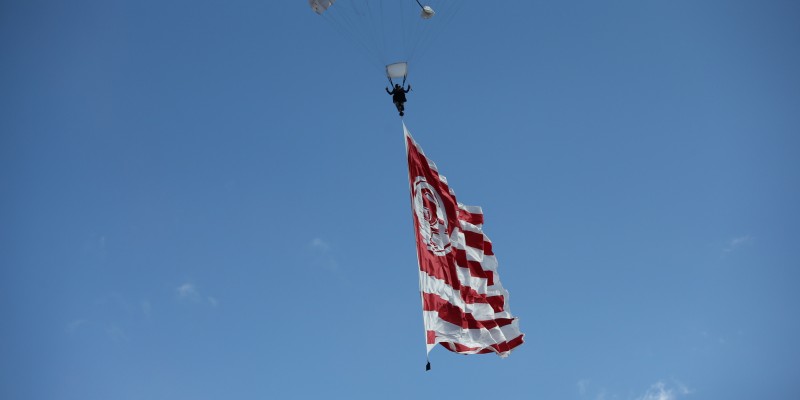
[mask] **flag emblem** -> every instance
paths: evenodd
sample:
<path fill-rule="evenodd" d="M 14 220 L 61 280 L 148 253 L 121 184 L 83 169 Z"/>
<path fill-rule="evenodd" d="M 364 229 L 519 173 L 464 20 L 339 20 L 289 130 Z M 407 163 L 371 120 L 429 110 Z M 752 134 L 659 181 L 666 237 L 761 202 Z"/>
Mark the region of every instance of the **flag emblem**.
<path fill-rule="evenodd" d="M 433 186 L 428 183 L 423 176 L 418 176 L 415 180 L 414 185 L 413 204 L 419 230 L 419 234 L 426 245 L 429 251 L 438 256 L 444 255 L 451 251 L 451 246 L 447 221 L 446 211 L 441 197 Z"/>

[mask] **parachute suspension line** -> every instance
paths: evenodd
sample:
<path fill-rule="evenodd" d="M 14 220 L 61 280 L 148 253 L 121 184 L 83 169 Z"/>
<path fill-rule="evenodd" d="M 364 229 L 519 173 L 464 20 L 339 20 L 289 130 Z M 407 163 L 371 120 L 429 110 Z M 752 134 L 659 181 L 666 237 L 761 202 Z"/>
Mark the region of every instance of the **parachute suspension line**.
<path fill-rule="evenodd" d="M 431 45 L 435 40 L 455 18 L 466 2 L 459 0 L 440 0 L 437 4 L 437 15 L 440 16 L 434 24 L 430 21 L 420 20 L 419 23 L 428 23 L 423 27 L 419 27 L 418 30 L 422 31 L 417 37 L 417 42 L 412 47 L 412 52 L 408 59 L 413 59 L 418 55 L 422 56 L 428 51 Z"/>
<path fill-rule="evenodd" d="M 379 1 L 377 10 L 373 5 L 373 1 L 367 0 L 362 0 L 366 10 L 365 13 L 369 29 L 368 36 L 370 36 L 377 50 L 379 63 L 386 65 L 387 60 L 385 59 L 386 37 L 382 25 L 380 22 L 383 17 L 383 2 Z"/>
<path fill-rule="evenodd" d="M 385 64 L 386 61 L 384 57 L 386 44 L 384 35 L 381 28 L 380 23 L 382 16 L 383 2 L 378 2 L 380 8 L 376 11 L 372 5 L 373 2 L 368 0 L 363 0 L 359 1 L 353 1 L 353 3 L 362 4 L 355 14 L 356 16 L 361 15 L 363 19 L 365 14 L 367 31 L 365 32 L 371 41 L 375 50 L 376 58 L 379 64 Z"/>
<path fill-rule="evenodd" d="M 380 64 L 380 57 L 376 49 L 370 46 L 366 39 L 362 38 L 362 33 L 358 27 L 359 26 L 351 17 L 352 12 L 348 12 L 346 8 L 337 5 L 337 9 L 330 9 L 322 15 L 343 37 L 352 39 L 366 51 L 366 59 L 373 63 Z M 349 6 L 345 2 L 344 6 Z"/>
<path fill-rule="evenodd" d="M 443 21 L 438 18 L 435 20 L 430 20 L 430 17 L 424 17 L 430 9 L 432 13 L 432 8 L 423 5 L 419 0 L 415 0 L 423 11 L 422 15 L 415 19 L 415 23 L 411 28 L 416 34 L 413 42 L 410 46 L 410 50 L 408 53 L 409 62 L 414 59 L 415 59 L 419 49 L 425 44 L 430 44 L 436 35 L 431 34 L 432 31 L 437 30 L 437 27 L 441 27 Z M 437 10 L 449 14 L 447 8 L 448 0 L 440 0 L 436 2 Z M 455 1 L 459 3 L 464 2 L 461 0 L 449 0 L 450 2 Z"/>
<path fill-rule="evenodd" d="M 408 26 L 406 22 L 406 2 L 400 3 L 401 7 L 400 18 L 401 40 L 401 46 L 403 58 L 407 58 L 409 51 L 407 44 L 409 40 L 408 39 L 409 34 L 410 34 Z M 407 59 L 405 60 L 396 60 L 399 61 L 408 61 Z"/>
<path fill-rule="evenodd" d="M 400 2 L 402 9 L 402 17 L 401 24 L 403 28 L 403 52 L 406 62 L 410 62 L 414 52 L 422 37 L 421 33 L 420 24 L 423 19 L 415 13 L 416 8 L 413 7 L 413 3 L 405 2 Z M 415 1 L 423 11 L 424 15 L 425 8 L 419 0 Z"/>
<path fill-rule="evenodd" d="M 379 33 L 382 41 L 382 47 L 384 51 L 382 53 L 384 58 L 381 60 L 384 65 L 391 61 L 386 58 L 387 51 L 385 51 L 388 47 L 387 41 L 386 26 L 380 22 L 385 16 L 388 10 L 384 9 L 384 2 L 379 2 L 380 13 L 380 17 L 379 21 L 375 22 L 381 29 Z"/>
<path fill-rule="evenodd" d="M 463 6 L 466 0 L 367 0 L 356 0 L 338 1 L 332 6 L 334 0 L 311 0 L 312 9 L 322 16 L 329 23 L 363 51 L 357 51 L 366 59 L 376 64 L 381 69 L 398 62 L 413 63 L 431 46 L 434 37 L 441 36 L 444 25 L 448 25 L 455 17 L 455 9 Z M 393 73 L 395 79 L 399 79 L 402 74 Z M 432 3 L 436 8 L 436 12 L 426 3 Z"/>

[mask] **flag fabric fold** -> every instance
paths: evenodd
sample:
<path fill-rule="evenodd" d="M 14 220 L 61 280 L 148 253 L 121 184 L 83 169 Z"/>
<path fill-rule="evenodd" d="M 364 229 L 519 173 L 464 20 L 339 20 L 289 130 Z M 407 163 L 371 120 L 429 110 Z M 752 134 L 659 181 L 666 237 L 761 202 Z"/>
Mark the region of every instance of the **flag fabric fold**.
<path fill-rule="evenodd" d="M 428 354 L 437 343 L 450 350 L 462 354 L 474 354 L 495 353 L 504 358 L 516 347 L 523 343 L 525 337 L 520 331 L 517 318 L 511 315 L 508 305 L 509 294 L 500 283 L 497 271 L 498 264 L 490 240 L 483 232 L 484 219 L 481 207 L 464 205 L 458 202 L 445 177 L 439 173 L 435 164 L 428 159 L 403 123 L 409 171 L 409 180 L 419 268 L 419 279 Z"/>

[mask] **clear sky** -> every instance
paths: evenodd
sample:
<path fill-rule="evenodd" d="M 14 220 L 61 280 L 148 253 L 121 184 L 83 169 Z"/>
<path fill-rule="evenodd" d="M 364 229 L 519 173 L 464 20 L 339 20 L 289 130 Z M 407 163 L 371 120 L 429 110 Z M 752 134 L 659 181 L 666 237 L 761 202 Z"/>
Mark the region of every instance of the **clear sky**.
<path fill-rule="evenodd" d="M 425 351 L 402 128 L 380 72 L 353 43 L 308 9 L 307 1 L 10 0 L 0 5 L 0 399 L 82 400 L 487 398 L 604 400 L 791 399 L 800 394 L 800 258 L 800 2 L 792 0 L 608 0 L 467 2 L 412 69 L 406 124 L 427 155 L 436 162 L 463 203 L 482 206 L 510 304 L 528 341 L 509 357 L 455 355 L 440 347 L 431 353 L 432 371 L 424 373 Z"/>

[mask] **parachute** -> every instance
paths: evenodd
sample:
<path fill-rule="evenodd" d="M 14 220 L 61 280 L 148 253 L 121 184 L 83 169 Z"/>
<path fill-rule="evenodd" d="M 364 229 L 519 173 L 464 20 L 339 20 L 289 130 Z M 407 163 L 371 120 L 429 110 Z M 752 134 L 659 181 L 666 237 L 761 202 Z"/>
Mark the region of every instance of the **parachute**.
<path fill-rule="evenodd" d="M 326 20 L 347 38 L 358 45 L 369 59 L 386 72 L 387 77 L 390 81 L 402 78 L 404 83 L 408 73 L 410 63 L 426 51 L 434 38 L 440 34 L 453 18 L 465 1 L 461 0 L 308 0 L 309 5 L 314 12 Z"/>

